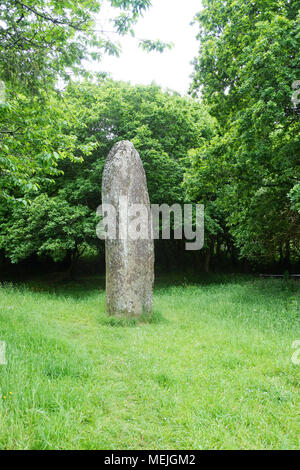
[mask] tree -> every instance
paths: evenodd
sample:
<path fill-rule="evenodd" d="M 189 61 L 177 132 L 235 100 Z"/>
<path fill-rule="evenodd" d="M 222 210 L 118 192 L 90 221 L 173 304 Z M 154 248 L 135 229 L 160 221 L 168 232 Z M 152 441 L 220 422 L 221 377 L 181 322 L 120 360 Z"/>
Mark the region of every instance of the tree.
<path fill-rule="evenodd" d="M 90 212 L 87 206 L 79 205 L 69 205 L 59 192 L 56 197 L 50 197 L 46 194 L 42 194 L 36 197 L 30 205 L 24 209 L 19 205 L 13 208 L 13 216 L 8 220 L 1 224 L 0 246 L 5 247 L 6 255 L 15 263 L 32 255 L 45 256 L 50 257 L 55 261 L 60 261 L 68 257 L 70 261 L 70 274 L 72 275 L 77 262 L 80 256 L 89 248 L 95 245 L 94 234 L 96 222 L 96 215 Z"/>
<path fill-rule="evenodd" d="M 65 132 L 67 122 L 72 119 L 56 94 L 50 90 L 44 103 L 37 97 L 30 98 L 24 94 L 20 93 L 16 96 L 10 95 L 8 102 L 0 106 L 0 121 L 6 125 L 0 131 L 1 152 L 0 157 L 0 202 L 13 202 L 17 200 L 26 202 L 28 194 L 38 190 L 41 184 L 48 181 L 59 173 L 58 162 L 66 158 L 73 162 L 81 159 L 74 154 L 80 151 L 82 155 L 89 153 L 94 148 L 92 144 L 81 146 L 76 136 Z"/>
<path fill-rule="evenodd" d="M 192 88 L 193 95 L 201 93 L 211 112 L 217 119 L 219 126 L 216 136 L 194 153 L 192 166 L 197 173 L 190 182 L 192 186 L 202 185 L 205 180 L 212 190 L 211 196 L 223 210 L 227 225 L 242 255 L 248 259 L 267 260 L 277 260 L 281 257 L 299 259 L 299 236 L 298 187 L 300 176 L 299 144 L 300 126 L 297 112 L 291 101 L 293 92 L 292 85 L 297 78 L 300 62 L 299 53 L 299 1 L 269 0 L 228 0 L 204 0 L 203 9 L 197 16 L 200 28 L 198 38 L 200 42 L 199 56 L 195 60 L 195 70 Z"/>
<path fill-rule="evenodd" d="M 136 86 L 101 78 L 97 85 L 89 82 L 70 84 L 65 93 L 65 100 L 73 117 L 70 129 L 71 135 L 76 134 L 81 145 L 92 144 L 97 146 L 90 156 L 86 157 L 80 167 L 72 165 L 65 161 L 60 164 L 65 176 L 57 179 L 57 183 L 66 190 L 69 183 L 72 189 L 70 193 L 75 201 L 88 201 L 89 206 L 95 209 L 101 202 L 100 183 L 106 157 L 113 144 L 121 140 L 131 140 L 140 153 L 146 172 L 151 203 L 172 203 L 185 201 L 182 186 L 185 161 L 189 149 L 199 146 L 200 141 L 211 134 L 209 116 L 202 105 L 188 98 L 183 98 L 172 92 L 163 92 L 157 85 L 145 86 Z"/>
<path fill-rule="evenodd" d="M 70 72 L 84 73 L 82 63 L 83 59 L 100 59 L 103 53 L 118 54 L 120 48 L 113 35 L 123 35 L 129 32 L 134 35 L 132 28 L 138 18 L 151 4 L 151 0 L 110 0 L 109 4 L 116 9 L 116 15 L 110 19 L 105 12 L 105 3 L 100 0 L 38 0 L 3 0 L 0 9 L 0 18 L 1 22 L 0 31 L 0 78 L 6 82 L 13 83 L 18 87 L 21 85 L 31 90 L 40 89 L 42 85 L 49 87 L 49 81 L 55 82 L 58 76 L 68 78 Z M 160 43 L 158 49 L 163 50 L 166 44 Z M 155 44 L 150 41 L 149 46 L 155 48 Z"/>
<path fill-rule="evenodd" d="M 146 171 L 151 203 L 184 203 L 184 192 L 182 185 L 184 170 L 184 163 L 190 149 L 199 146 L 201 141 L 212 134 L 211 123 L 204 107 L 190 98 L 183 98 L 172 92 L 163 92 L 157 85 L 145 86 L 135 86 L 101 78 L 98 83 L 78 82 L 69 85 L 64 94 L 64 110 L 72 119 L 66 121 L 61 131 L 67 136 L 77 135 L 76 150 L 74 154 L 77 160 L 73 161 L 66 159 L 58 161 L 56 170 L 60 173 L 53 177 L 54 183 L 43 181 L 37 191 L 30 193 L 31 204 L 21 209 L 17 207 L 6 210 L 5 219 L 0 227 L 0 246 L 14 263 L 33 254 L 50 256 L 56 261 L 70 256 L 71 251 L 73 258 L 85 249 L 103 251 L 103 243 L 96 238 L 96 209 L 101 203 L 101 186 L 102 174 L 107 155 L 114 143 L 120 140 L 131 140 L 139 151 Z"/>
<path fill-rule="evenodd" d="M 73 119 L 53 95 L 60 95 L 56 85 L 58 80 L 66 81 L 75 74 L 86 75 L 83 65 L 83 59 L 91 59 L 100 60 L 103 53 L 118 54 L 120 48 L 115 38 L 128 33 L 133 34 L 133 26 L 137 19 L 151 4 L 150 0 L 110 0 L 110 4 L 116 11 L 116 15 L 111 18 L 105 18 L 103 1 L 96 0 L 36 0 L 4 0 L 0 7 L 0 80 L 0 84 L 5 85 L 5 93 L 1 92 L 0 113 L 0 205 L 16 199 L 27 199 L 27 192 L 44 178 L 48 178 L 56 174 L 57 163 L 60 158 L 74 159 L 76 135 L 65 135 L 61 130 L 66 121 Z M 141 45 L 145 48 L 163 51 L 168 45 L 161 42 L 145 42 L 141 39 Z"/>

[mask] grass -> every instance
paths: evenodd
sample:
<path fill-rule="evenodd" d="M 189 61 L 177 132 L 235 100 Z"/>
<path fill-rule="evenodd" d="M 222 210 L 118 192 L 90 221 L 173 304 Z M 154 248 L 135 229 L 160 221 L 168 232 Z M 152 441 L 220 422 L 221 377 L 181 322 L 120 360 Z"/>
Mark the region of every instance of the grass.
<path fill-rule="evenodd" d="M 0 366 L 0 449 L 299 449 L 299 388 L 300 366 L 292 363 L 292 342 L 300 340 L 299 317 L 300 295 L 299 283 L 292 281 L 226 277 L 216 277 L 197 283 L 175 279 L 159 281 L 155 293 L 155 314 L 152 322 L 122 324 L 106 318 L 103 279 L 85 279 L 78 283 L 48 286 L 46 282 L 32 282 L 25 285 L 3 285 L 0 289 L 0 340 L 7 342 L 7 366 Z"/>

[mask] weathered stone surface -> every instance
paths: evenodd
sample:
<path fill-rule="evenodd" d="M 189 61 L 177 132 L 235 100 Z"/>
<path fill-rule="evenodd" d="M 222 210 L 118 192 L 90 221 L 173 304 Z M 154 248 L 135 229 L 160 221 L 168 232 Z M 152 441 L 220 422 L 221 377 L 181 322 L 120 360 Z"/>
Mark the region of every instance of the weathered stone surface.
<path fill-rule="evenodd" d="M 117 234 L 121 237 L 119 230 L 124 234 L 124 225 L 119 221 L 124 220 L 124 214 L 120 208 L 120 199 L 127 198 L 129 210 L 134 204 L 142 204 L 146 209 L 147 220 L 146 224 L 148 239 L 133 240 L 128 236 L 121 239 L 106 238 L 106 309 L 108 315 L 131 317 L 138 317 L 145 313 L 151 313 L 153 304 L 154 262 L 154 245 L 151 235 L 151 212 L 145 172 L 139 155 L 130 141 L 123 141 L 116 144 L 108 155 L 103 175 L 102 188 L 102 199 L 103 205 L 108 204 L 113 205 L 117 214 Z M 133 218 L 129 217 L 126 221 L 130 223 Z M 126 222 L 126 231 L 128 226 Z"/>

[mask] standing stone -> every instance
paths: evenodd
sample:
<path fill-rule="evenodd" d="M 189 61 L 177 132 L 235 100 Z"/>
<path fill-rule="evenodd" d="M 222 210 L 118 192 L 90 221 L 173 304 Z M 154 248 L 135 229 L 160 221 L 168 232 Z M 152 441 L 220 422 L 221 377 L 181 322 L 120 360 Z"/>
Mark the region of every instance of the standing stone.
<path fill-rule="evenodd" d="M 148 314 L 152 312 L 153 302 L 154 262 L 154 245 L 152 235 L 151 211 L 145 172 L 139 155 L 130 141 L 121 141 L 114 146 L 108 155 L 103 175 L 102 188 L 102 205 L 111 204 L 116 210 L 116 229 L 117 239 L 106 237 L 106 309 L 108 315 L 128 317 L 139 317 L 144 313 Z M 144 206 L 144 230 L 146 225 L 147 236 L 142 239 L 133 239 L 127 235 L 130 222 L 138 219 L 130 214 L 130 208 L 137 204 Z M 124 208 L 124 200 L 127 200 L 128 216 Z M 138 231 L 140 227 L 138 223 Z"/>

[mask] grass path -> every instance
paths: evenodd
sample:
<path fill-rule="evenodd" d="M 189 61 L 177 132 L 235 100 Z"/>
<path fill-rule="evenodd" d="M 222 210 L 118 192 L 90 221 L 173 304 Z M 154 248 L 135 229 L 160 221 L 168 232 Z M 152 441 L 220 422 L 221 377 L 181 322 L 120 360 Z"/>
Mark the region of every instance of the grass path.
<path fill-rule="evenodd" d="M 300 284 L 293 281 L 218 278 L 201 284 L 159 282 L 155 292 L 155 315 L 152 323 L 123 326 L 108 320 L 105 315 L 105 296 L 102 279 L 91 279 L 57 288 L 41 283 L 31 283 L 24 286 L 3 285 L 0 289 L 0 340 L 7 342 L 8 365 L 0 365 L 0 449 L 278 449 L 296 449 L 300 443 L 300 405 L 299 390 L 300 366 L 292 363 L 292 343 L 300 338 L 299 316 L 300 310 Z"/>

